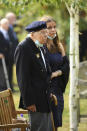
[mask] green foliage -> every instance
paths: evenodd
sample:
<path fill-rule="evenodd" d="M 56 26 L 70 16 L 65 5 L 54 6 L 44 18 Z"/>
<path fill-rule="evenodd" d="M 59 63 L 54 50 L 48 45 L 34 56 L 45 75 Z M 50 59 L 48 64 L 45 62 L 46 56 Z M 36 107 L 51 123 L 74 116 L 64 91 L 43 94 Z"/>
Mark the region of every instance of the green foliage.
<path fill-rule="evenodd" d="M 44 15 L 50 15 L 56 20 L 57 24 L 58 31 L 60 36 L 60 39 L 64 39 L 68 37 L 67 36 L 69 33 L 69 16 L 66 8 L 65 5 L 61 4 L 59 5 L 61 6 L 55 7 L 55 5 L 47 4 L 46 5 L 42 4 L 39 0 L 38 2 L 33 2 L 35 3 L 31 2 L 30 4 L 22 6 L 20 5 L 19 7 L 18 4 L 16 10 L 14 6 L 12 8 L 11 6 L 8 8 L 3 7 L 1 8 L 1 12 L 0 14 L 1 18 L 4 17 L 7 12 L 12 11 L 17 14 L 18 19 L 17 21 L 18 27 L 16 27 L 16 32 L 18 32 L 18 35 L 21 42 L 22 38 L 23 40 L 25 35 L 24 27 L 33 21 L 37 20 L 41 20 L 39 19 Z M 20 34 L 21 32 L 21 36 Z"/>
<path fill-rule="evenodd" d="M 87 0 L 82 1 L 84 0 L 0 0 L 0 5 L 3 5 L 11 7 L 16 7 L 17 8 L 21 6 L 24 7 L 27 5 L 29 5 L 33 3 L 35 4 L 36 3 L 40 3 L 41 5 L 50 6 L 48 5 L 55 6 L 61 6 L 59 5 L 63 3 L 61 2 L 67 3 L 69 5 L 73 4 L 73 6 L 78 5 L 81 9 L 85 9 L 87 6 Z"/>
<path fill-rule="evenodd" d="M 0 0 L 0 18 L 5 17 L 5 15 L 7 12 L 14 11 L 12 12 L 16 13 L 18 20 L 17 18 L 17 22 L 18 26 L 15 29 L 18 34 L 20 41 L 26 36 L 26 31 L 25 33 L 24 27 L 33 21 L 38 20 L 44 15 L 50 15 L 55 19 L 57 23 L 57 27 L 60 39 L 66 41 L 69 36 L 69 14 L 67 9 L 65 5 L 65 1 L 67 3 L 70 8 L 71 2 L 73 6 L 73 7 L 78 6 L 79 6 L 80 9 L 84 9 L 86 11 L 87 7 L 86 9 L 87 2 L 85 2 L 86 0 L 82 1 L 84 0 Z M 87 29 L 87 24 L 84 24 L 84 22 L 87 23 L 87 20 L 84 20 L 84 18 L 82 18 L 80 24 L 80 30 Z"/>

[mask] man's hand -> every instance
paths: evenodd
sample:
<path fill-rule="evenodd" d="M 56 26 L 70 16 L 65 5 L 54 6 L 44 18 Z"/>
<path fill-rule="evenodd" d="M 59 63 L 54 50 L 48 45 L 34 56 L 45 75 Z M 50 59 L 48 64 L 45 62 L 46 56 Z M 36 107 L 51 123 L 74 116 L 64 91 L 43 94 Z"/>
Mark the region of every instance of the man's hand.
<path fill-rule="evenodd" d="M 27 108 L 29 111 L 36 112 L 36 106 L 34 105 L 30 105 L 32 106 L 28 106 Z"/>
<path fill-rule="evenodd" d="M 50 95 L 52 102 L 53 100 L 56 107 L 58 104 L 57 98 L 56 95 L 55 96 L 52 92 Z"/>
<path fill-rule="evenodd" d="M 4 56 L 4 55 L 0 53 L 0 58 L 1 60 Z"/>

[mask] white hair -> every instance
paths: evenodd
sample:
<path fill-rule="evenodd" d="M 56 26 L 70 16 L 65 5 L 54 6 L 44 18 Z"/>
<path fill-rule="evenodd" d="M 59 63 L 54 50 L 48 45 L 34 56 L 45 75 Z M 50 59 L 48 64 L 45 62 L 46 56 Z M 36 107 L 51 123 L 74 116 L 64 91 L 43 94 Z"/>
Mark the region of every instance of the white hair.
<path fill-rule="evenodd" d="M 12 12 L 10 12 L 6 14 L 6 18 L 9 19 L 14 16 L 16 15 Z"/>
<path fill-rule="evenodd" d="M 1 18 L 0 25 L 6 24 L 8 21 L 8 19 L 4 18 L 2 20 Z"/>

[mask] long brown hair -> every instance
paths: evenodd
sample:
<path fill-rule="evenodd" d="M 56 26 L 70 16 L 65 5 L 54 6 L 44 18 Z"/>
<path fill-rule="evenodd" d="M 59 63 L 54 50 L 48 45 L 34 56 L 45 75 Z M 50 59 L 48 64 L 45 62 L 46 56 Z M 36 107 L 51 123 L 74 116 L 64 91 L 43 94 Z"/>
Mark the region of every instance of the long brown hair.
<path fill-rule="evenodd" d="M 51 49 L 51 52 L 57 52 L 59 51 L 58 46 L 59 40 L 58 33 L 56 31 L 56 36 L 53 40 L 53 46 L 55 46 L 53 49 L 53 51 Z M 43 16 L 41 19 L 41 21 L 46 21 L 46 23 L 51 22 L 55 22 L 56 24 L 56 21 L 50 16 Z"/>
<path fill-rule="evenodd" d="M 55 48 L 58 48 L 59 38 L 57 33 L 56 32 L 56 36 L 53 40 L 53 44 L 57 47 Z"/>
<path fill-rule="evenodd" d="M 41 21 L 45 21 L 46 23 L 51 22 L 52 22 L 52 21 L 56 23 L 56 21 L 50 16 L 43 16 L 41 19 Z"/>
<path fill-rule="evenodd" d="M 58 44 L 59 42 L 58 34 L 56 32 L 56 37 L 52 40 L 50 41 L 48 38 L 47 47 L 50 53 L 55 53 L 59 52 Z"/>

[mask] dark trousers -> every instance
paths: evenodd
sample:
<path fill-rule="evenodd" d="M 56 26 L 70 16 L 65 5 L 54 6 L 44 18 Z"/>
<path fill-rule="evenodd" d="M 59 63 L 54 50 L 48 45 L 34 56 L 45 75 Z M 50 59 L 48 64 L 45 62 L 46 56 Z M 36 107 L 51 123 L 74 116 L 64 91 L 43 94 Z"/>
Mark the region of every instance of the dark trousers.
<path fill-rule="evenodd" d="M 13 76 L 13 63 L 10 63 L 9 66 L 9 72 L 8 70 L 9 77 L 9 81 L 10 87 L 12 90 L 13 92 L 13 82 L 12 84 Z"/>
<path fill-rule="evenodd" d="M 30 112 L 29 115 L 30 122 L 31 126 L 31 130 L 29 131 L 53 131 L 51 117 L 51 113 L 46 113 L 34 112 Z"/>
<path fill-rule="evenodd" d="M 3 65 L 0 65 L 0 91 L 6 90 L 7 89 L 5 76 L 4 72 Z"/>

